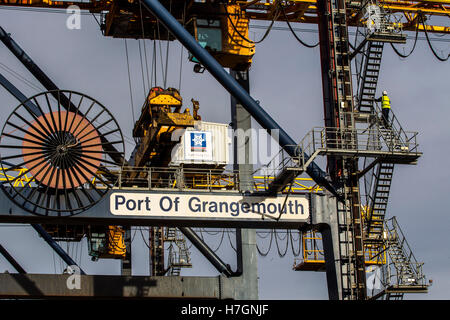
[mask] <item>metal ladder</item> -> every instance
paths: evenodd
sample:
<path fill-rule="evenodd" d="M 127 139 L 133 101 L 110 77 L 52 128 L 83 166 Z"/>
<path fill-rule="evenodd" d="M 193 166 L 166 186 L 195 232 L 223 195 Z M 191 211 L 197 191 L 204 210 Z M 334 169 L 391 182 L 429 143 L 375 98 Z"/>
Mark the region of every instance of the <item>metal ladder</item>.
<path fill-rule="evenodd" d="M 386 213 L 394 168 L 394 164 L 390 163 L 379 163 L 377 168 L 373 173 L 373 178 L 374 184 L 372 193 L 369 197 L 369 211 L 366 218 L 367 222 L 366 221 L 367 231 L 366 240 L 371 241 L 381 241 L 383 236 L 384 220 Z"/>
<path fill-rule="evenodd" d="M 172 242 L 169 246 L 168 259 L 168 263 L 169 275 L 174 276 L 180 276 L 182 268 L 189 268 L 193 266 L 190 259 L 190 253 L 187 247 L 185 237 L 179 232 L 177 228 L 171 227 L 166 227 L 165 242 Z"/>
<path fill-rule="evenodd" d="M 359 104 L 358 108 L 359 112 L 364 113 L 371 113 L 373 109 L 373 101 L 375 97 L 380 71 L 381 62 L 384 44 L 383 42 L 372 41 L 368 41 L 366 53 L 365 58 L 364 69 L 362 75 L 359 91 L 358 98 Z"/>

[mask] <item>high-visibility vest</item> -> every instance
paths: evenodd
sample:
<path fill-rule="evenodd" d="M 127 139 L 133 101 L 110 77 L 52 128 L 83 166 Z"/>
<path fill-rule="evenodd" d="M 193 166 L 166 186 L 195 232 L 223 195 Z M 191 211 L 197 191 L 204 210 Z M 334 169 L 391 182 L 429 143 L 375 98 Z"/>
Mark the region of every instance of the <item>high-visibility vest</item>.
<path fill-rule="evenodd" d="M 387 95 L 383 95 L 382 98 L 382 109 L 390 109 L 390 100 L 388 96 Z"/>

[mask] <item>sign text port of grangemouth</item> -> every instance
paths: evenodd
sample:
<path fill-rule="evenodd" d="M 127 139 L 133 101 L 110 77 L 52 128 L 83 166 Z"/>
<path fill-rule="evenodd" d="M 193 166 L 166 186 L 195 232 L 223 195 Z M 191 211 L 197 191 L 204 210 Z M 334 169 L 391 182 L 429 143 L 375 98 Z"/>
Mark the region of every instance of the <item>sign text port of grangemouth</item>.
<path fill-rule="evenodd" d="M 213 194 L 203 195 L 199 194 L 136 193 L 132 192 L 128 193 L 117 192 L 110 195 L 110 210 L 113 215 L 140 216 L 170 217 L 183 218 L 208 218 L 251 219 L 260 220 L 263 218 L 271 218 L 283 220 L 306 220 L 310 216 L 308 201 L 307 197 L 290 197 L 286 200 L 284 196 L 275 198 L 257 197 L 250 197 L 241 195 Z"/>

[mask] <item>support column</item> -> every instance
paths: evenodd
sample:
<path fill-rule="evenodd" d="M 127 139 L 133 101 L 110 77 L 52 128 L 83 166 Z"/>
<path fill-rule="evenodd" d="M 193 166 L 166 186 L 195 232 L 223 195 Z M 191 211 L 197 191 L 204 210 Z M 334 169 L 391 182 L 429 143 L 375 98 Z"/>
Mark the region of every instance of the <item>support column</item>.
<path fill-rule="evenodd" d="M 232 95 L 231 97 L 231 112 L 234 143 L 233 151 L 234 159 L 234 170 L 239 171 L 239 179 L 240 183 L 239 188 L 241 192 L 252 191 L 253 187 L 252 141 L 251 128 L 251 116 L 245 109 Z M 258 299 L 258 279 L 257 264 L 256 231 L 253 229 L 236 229 L 236 240 L 238 263 L 238 271 L 242 272 L 239 278 L 236 279 L 236 291 L 237 299 L 246 299 L 254 300 Z M 231 76 L 249 93 L 249 71 L 242 72 L 233 70 L 230 71 Z"/>
<path fill-rule="evenodd" d="M 132 261 L 131 236 L 131 227 L 126 227 L 125 229 L 124 240 L 126 248 L 126 253 L 125 258 L 121 260 L 121 275 L 126 276 L 131 276 L 132 274 Z"/>

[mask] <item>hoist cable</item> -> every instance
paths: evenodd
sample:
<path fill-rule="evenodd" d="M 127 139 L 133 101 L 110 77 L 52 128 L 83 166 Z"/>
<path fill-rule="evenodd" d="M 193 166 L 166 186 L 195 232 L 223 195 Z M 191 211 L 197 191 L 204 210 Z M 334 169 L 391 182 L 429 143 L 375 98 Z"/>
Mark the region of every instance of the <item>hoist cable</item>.
<path fill-rule="evenodd" d="M 126 39 L 124 39 L 126 56 L 127 67 L 128 75 L 129 87 L 131 103 L 131 110 L 133 122 L 133 125 L 135 122 L 134 107 L 132 90 L 132 86 L 130 70 L 129 59 L 128 48 Z"/>
<path fill-rule="evenodd" d="M 165 72 L 164 71 L 163 56 L 162 52 L 161 37 L 160 29 L 159 24 L 159 20 L 157 20 L 157 28 L 158 38 L 158 42 L 160 57 L 161 67 L 162 77 L 163 83 L 165 83 L 165 79 L 164 76 Z M 155 65 L 156 67 L 156 63 L 155 61 Z"/>
<path fill-rule="evenodd" d="M 140 0 L 139 2 L 139 6 L 141 21 L 141 26 L 143 43 L 144 51 L 144 55 L 146 67 L 147 79 L 149 88 L 150 90 L 150 81 L 149 74 L 148 61 L 146 48 L 145 41 L 145 34 L 143 18 L 144 19 L 142 12 L 142 4 Z"/>
<path fill-rule="evenodd" d="M 180 65 L 179 78 L 179 82 L 178 89 L 181 94 L 182 71 L 183 64 L 183 60 L 184 46 L 180 43 L 181 50 L 180 55 Z M 186 6 L 186 2 L 184 2 L 183 12 L 182 17 L 183 27 L 185 27 Z"/>
<path fill-rule="evenodd" d="M 31 81 L 27 79 L 23 76 L 17 72 L 10 68 L 4 64 L 0 62 L 0 68 L 1 68 L 10 74 L 17 79 L 25 84 L 29 87 L 39 92 L 44 90 L 36 84 L 35 84 Z"/>
<path fill-rule="evenodd" d="M 147 93 L 145 79 L 144 71 L 142 54 L 140 41 L 138 38 L 138 45 L 140 60 L 141 68 L 142 80 L 144 92 L 144 100 L 147 97 Z"/>
<path fill-rule="evenodd" d="M 169 58 L 170 39 L 170 33 L 168 29 L 166 27 L 167 33 L 167 37 L 166 56 L 166 63 L 165 68 L 164 83 L 164 87 L 166 90 L 167 86 L 168 70 L 169 64 L 168 66 Z M 169 3 L 169 11 L 171 14 L 172 0 L 170 0 Z"/>
<path fill-rule="evenodd" d="M 156 87 L 157 85 L 157 59 L 156 40 L 156 32 L 154 29 L 153 51 L 152 64 L 152 76 L 151 74 L 152 80 L 152 87 Z M 153 75 L 154 77 L 154 81 L 155 81 L 153 85 Z"/>
<path fill-rule="evenodd" d="M 314 45 L 311 45 L 306 43 L 299 38 L 293 29 L 290 23 L 283 6 L 280 2 L 279 5 L 280 7 L 287 24 L 291 32 L 299 43 L 300 43 L 304 46 L 309 48 L 313 48 L 318 46 L 320 42 Z"/>

